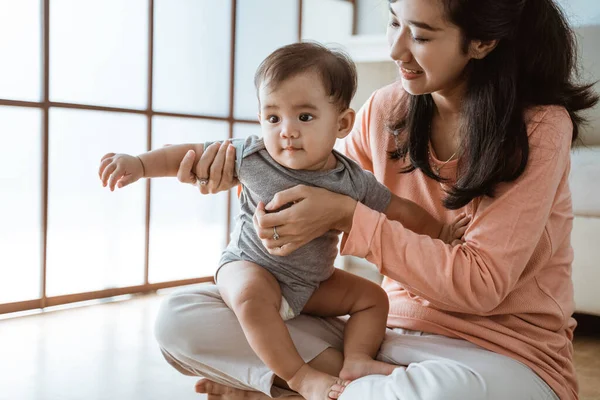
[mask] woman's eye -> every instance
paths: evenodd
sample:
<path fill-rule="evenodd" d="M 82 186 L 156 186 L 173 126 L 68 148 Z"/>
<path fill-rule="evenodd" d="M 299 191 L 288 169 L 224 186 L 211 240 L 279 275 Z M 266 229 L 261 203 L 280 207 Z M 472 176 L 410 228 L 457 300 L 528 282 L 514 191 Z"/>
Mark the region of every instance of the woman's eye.
<path fill-rule="evenodd" d="M 391 20 L 388 22 L 388 26 L 393 28 L 397 28 L 401 25 L 395 20 Z"/>
<path fill-rule="evenodd" d="M 313 118 L 313 116 L 309 114 L 301 114 L 299 117 L 300 121 L 304 122 L 308 122 L 312 120 Z"/>
<path fill-rule="evenodd" d="M 279 118 L 277 116 L 271 115 L 273 116 L 270 116 L 266 119 L 271 123 L 275 123 L 279 122 Z"/>
<path fill-rule="evenodd" d="M 413 36 L 412 38 L 414 42 L 420 43 L 424 43 L 429 41 L 429 39 L 421 38 L 422 37 L 417 37 Z"/>

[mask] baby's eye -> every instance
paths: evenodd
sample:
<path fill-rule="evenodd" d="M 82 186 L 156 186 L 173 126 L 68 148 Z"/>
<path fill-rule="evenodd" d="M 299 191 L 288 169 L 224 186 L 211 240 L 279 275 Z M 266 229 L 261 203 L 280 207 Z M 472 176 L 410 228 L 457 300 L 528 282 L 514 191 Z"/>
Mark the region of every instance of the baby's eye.
<path fill-rule="evenodd" d="M 299 117 L 300 121 L 304 122 L 308 122 L 312 120 L 313 118 L 313 116 L 309 114 L 301 114 Z"/>
<path fill-rule="evenodd" d="M 270 116 L 268 116 L 267 120 L 271 123 L 278 123 L 279 121 L 279 117 L 272 115 Z"/>

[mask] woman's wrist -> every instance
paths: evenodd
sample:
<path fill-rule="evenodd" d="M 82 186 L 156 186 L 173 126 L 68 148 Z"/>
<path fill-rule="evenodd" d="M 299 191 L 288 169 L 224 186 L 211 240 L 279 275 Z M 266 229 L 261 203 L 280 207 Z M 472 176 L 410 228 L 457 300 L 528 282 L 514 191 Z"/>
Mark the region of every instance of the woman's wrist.
<path fill-rule="evenodd" d="M 337 221 L 335 229 L 347 233 L 349 233 L 351 229 L 355 210 L 358 202 L 350 197 L 341 195 L 341 201 L 339 205 L 339 217 Z"/>

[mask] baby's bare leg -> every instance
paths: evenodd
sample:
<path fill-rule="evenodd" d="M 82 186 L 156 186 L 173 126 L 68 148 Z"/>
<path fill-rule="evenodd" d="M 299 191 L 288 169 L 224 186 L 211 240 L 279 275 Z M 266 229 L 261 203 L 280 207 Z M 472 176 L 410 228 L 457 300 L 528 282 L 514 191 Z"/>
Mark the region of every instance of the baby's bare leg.
<path fill-rule="evenodd" d="M 291 388 L 310 400 L 322 400 L 328 397 L 337 398 L 343 389 L 337 378 L 317 370 L 305 364 L 295 347 L 284 322 L 279 314 L 281 299 L 281 294 L 279 285 L 275 278 L 265 269 L 253 263 L 244 261 L 237 261 L 225 265 L 218 271 L 217 284 L 224 301 L 234 312 L 251 347 L 260 359 L 278 376 L 285 380 Z"/>
<path fill-rule="evenodd" d="M 397 366 L 374 360 L 385 335 L 389 304 L 386 292 L 378 285 L 365 279 L 341 270 L 335 270 L 334 274 L 327 280 L 323 282 L 304 308 L 303 313 L 321 316 L 338 316 L 351 314 L 344 331 L 344 364 L 339 376 L 346 380 L 353 380 L 370 374 L 390 374 Z"/>

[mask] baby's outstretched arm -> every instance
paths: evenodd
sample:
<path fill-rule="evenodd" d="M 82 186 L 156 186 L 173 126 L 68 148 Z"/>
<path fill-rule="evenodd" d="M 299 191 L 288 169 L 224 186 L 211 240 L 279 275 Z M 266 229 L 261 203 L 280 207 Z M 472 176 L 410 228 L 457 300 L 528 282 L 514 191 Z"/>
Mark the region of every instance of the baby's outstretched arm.
<path fill-rule="evenodd" d="M 203 153 L 203 144 L 180 144 L 165 147 L 135 156 L 123 154 L 108 153 L 102 157 L 99 172 L 99 176 L 104 186 L 108 186 L 112 192 L 116 187 L 121 188 L 135 182 L 141 178 L 164 177 L 173 177 L 177 176 L 180 165 L 186 156 L 195 160 L 194 165 Z"/>
<path fill-rule="evenodd" d="M 394 220 L 401 222 L 405 227 L 417 233 L 427 235 L 433 238 L 438 238 L 449 244 L 461 239 L 471 219 L 463 214 L 459 215 L 451 224 L 444 224 L 438 220 L 419 205 L 409 200 L 392 194 L 392 198 L 385 212 L 388 218 Z"/>

